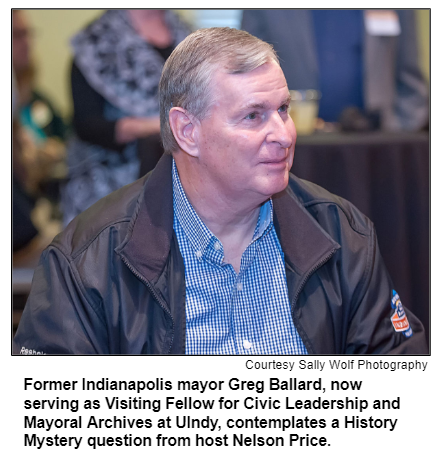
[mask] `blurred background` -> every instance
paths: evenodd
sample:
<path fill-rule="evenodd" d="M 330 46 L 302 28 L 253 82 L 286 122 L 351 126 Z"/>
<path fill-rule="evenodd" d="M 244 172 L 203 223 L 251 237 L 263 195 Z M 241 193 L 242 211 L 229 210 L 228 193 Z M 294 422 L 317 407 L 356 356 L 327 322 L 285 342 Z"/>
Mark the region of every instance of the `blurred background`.
<path fill-rule="evenodd" d="M 100 16 L 105 10 L 27 10 L 29 21 L 36 33 L 33 39 L 33 50 L 36 60 L 39 64 L 39 71 L 36 77 L 36 84 L 51 97 L 60 109 L 64 117 L 69 120 L 72 110 L 71 92 L 68 78 L 70 62 L 72 55 L 69 43 L 71 37 L 89 22 Z M 240 28 L 243 10 L 176 10 L 190 25 L 193 30 L 203 27 L 226 26 Z M 429 10 L 419 10 L 415 11 L 420 52 L 419 57 L 420 66 L 426 79 L 429 80 L 429 32 Z"/>
<path fill-rule="evenodd" d="M 29 290 L 33 272 L 42 251 L 55 235 L 78 213 L 104 195 L 151 170 L 162 153 L 159 136 L 156 90 L 162 64 L 180 40 L 197 28 L 220 26 L 242 28 L 273 44 L 279 56 L 292 95 L 291 114 L 297 128 L 298 135 L 293 173 L 349 200 L 374 221 L 382 254 L 403 303 L 421 319 L 429 334 L 429 221 L 429 106 L 430 10 L 219 10 L 147 10 L 45 10 L 20 10 L 12 13 L 13 77 L 13 277 L 14 327 L 18 324 Z M 125 90 L 116 74 L 123 66 L 126 73 Z M 140 68 L 148 70 L 141 76 Z"/>

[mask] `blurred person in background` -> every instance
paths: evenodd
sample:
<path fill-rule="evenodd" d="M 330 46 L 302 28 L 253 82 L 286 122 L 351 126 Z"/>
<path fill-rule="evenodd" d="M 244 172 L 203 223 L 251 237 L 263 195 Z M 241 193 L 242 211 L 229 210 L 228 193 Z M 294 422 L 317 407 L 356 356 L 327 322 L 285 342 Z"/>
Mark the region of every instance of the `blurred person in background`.
<path fill-rule="evenodd" d="M 39 233 L 32 220 L 31 215 L 36 203 L 36 199 L 31 194 L 26 191 L 26 179 L 27 177 L 26 170 L 23 165 L 22 157 L 21 130 L 22 129 L 18 120 L 14 118 L 13 123 L 13 140 L 12 144 L 13 152 L 13 251 L 14 255 L 29 244 Z"/>
<path fill-rule="evenodd" d="M 70 143 L 68 154 L 69 179 L 63 193 L 64 225 L 78 214 L 109 193 L 133 181 L 153 168 L 163 152 L 160 136 L 158 85 L 164 63 L 173 50 L 189 33 L 187 26 L 171 11 L 157 10 L 109 10 L 71 39 L 74 58 L 71 74 L 72 92 L 74 112 L 73 121 L 75 137 Z"/>
<path fill-rule="evenodd" d="M 43 205 L 38 193 L 36 193 L 35 186 L 40 182 L 35 179 L 41 178 L 40 171 L 32 171 L 30 165 L 39 166 L 32 159 L 38 157 L 38 151 L 20 121 L 20 111 L 19 98 L 15 76 L 13 75 L 12 101 L 13 109 L 12 150 L 12 166 L 13 170 L 12 179 L 12 198 L 13 210 L 12 227 L 13 249 L 13 266 L 33 268 L 37 266 L 38 260 L 43 250 L 60 229 L 57 221 L 50 222 L 50 215 L 45 215 L 45 208 L 47 212 L 49 207 Z"/>
<path fill-rule="evenodd" d="M 36 66 L 32 54 L 32 44 L 33 30 L 29 23 L 25 11 L 13 10 L 12 15 L 13 119 L 13 261 L 14 267 L 32 267 L 36 265 L 41 252 L 51 240 L 60 230 L 58 207 L 60 197 L 59 190 L 60 181 L 65 172 L 65 151 L 64 140 L 67 128 L 63 120 L 49 99 L 35 87 Z"/>
<path fill-rule="evenodd" d="M 25 12 L 20 10 L 13 10 L 12 15 L 12 60 L 15 79 L 15 89 L 17 96 L 17 105 L 16 120 L 22 127 L 17 135 L 21 136 L 21 142 L 27 145 L 23 148 L 21 162 L 26 171 L 26 190 L 35 197 L 43 196 L 49 199 L 56 205 L 59 199 L 59 193 L 56 178 L 64 173 L 65 150 L 64 141 L 67 129 L 63 120 L 51 101 L 40 91 L 35 88 L 36 65 L 34 63 L 32 55 L 32 45 L 33 30 L 29 24 Z"/>
<path fill-rule="evenodd" d="M 343 130 L 360 131 L 379 129 L 390 131 L 414 131 L 422 129 L 428 125 L 429 107 L 427 87 L 419 65 L 417 36 L 414 10 L 244 10 L 242 24 L 243 29 L 273 45 L 277 52 L 290 89 L 298 90 L 315 89 L 321 92 L 319 117 L 327 122 L 339 122 Z"/>

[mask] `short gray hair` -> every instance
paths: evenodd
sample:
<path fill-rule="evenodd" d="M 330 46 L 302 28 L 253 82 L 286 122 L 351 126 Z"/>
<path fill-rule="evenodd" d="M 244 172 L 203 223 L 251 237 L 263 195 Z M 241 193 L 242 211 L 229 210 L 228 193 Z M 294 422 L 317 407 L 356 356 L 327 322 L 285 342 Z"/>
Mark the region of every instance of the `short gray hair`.
<path fill-rule="evenodd" d="M 229 74 L 247 73 L 268 62 L 274 61 L 279 64 L 277 56 L 271 45 L 243 31 L 225 27 L 223 28 L 214 28 L 200 29 L 191 34 L 178 45 L 167 60 L 163 70 L 159 86 L 161 135 L 165 152 L 170 154 L 180 148 L 171 130 L 169 120 L 169 112 L 172 107 L 181 107 L 201 121 L 206 116 L 213 102 L 212 98 L 211 83 L 214 73 L 221 69 Z"/>

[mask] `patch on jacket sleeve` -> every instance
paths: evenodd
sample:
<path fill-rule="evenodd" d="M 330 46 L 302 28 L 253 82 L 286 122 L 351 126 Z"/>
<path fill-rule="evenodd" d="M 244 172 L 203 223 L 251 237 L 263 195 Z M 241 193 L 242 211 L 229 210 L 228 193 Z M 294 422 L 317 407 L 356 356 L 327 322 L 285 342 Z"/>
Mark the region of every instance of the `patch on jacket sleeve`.
<path fill-rule="evenodd" d="M 411 337 L 413 333 L 399 296 L 395 290 L 392 290 L 391 306 L 394 311 L 391 317 L 391 321 L 396 332 L 401 332 L 407 337 Z"/>

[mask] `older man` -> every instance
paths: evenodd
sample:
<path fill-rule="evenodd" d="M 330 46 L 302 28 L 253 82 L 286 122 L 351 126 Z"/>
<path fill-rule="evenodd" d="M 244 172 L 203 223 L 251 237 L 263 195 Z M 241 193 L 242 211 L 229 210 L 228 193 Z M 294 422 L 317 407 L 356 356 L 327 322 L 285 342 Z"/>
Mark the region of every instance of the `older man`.
<path fill-rule="evenodd" d="M 312 184 L 290 176 L 296 133 L 288 112 L 289 90 L 272 47 L 247 33 L 229 28 L 199 30 L 184 40 L 167 61 L 160 84 L 161 132 L 166 153 L 152 174 L 106 197 L 75 219 L 47 249 L 36 272 L 30 297 L 15 339 L 16 353 L 121 353 L 256 354 L 427 353 L 421 322 L 402 306 L 381 260 L 372 223 L 349 203 Z"/>

